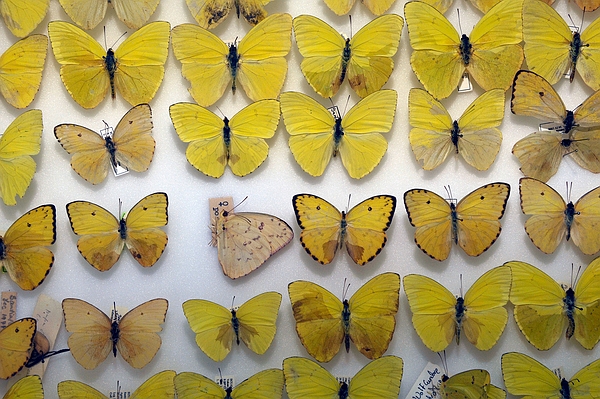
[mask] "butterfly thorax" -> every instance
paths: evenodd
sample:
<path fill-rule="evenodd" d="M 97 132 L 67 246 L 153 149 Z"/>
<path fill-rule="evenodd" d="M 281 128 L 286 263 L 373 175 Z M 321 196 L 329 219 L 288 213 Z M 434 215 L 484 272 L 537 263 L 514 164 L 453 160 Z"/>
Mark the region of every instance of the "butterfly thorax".
<path fill-rule="evenodd" d="M 571 234 L 570 230 L 574 219 L 574 215 L 579 214 L 575 211 L 575 207 L 571 201 L 567 204 L 567 205 L 564 211 L 564 220 L 567 231 L 566 236 L 566 237 L 567 242 L 570 238 Z"/>
<path fill-rule="evenodd" d="M 561 395 L 561 399 L 571 399 L 570 390 L 570 386 L 569 381 L 568 381 L 564 378 L 562 378 L 561 381 L 561 388 L 559 392 Z"/>
<path fill-rule="evenodd" d="M 455 244 L 459 243 L 458 242 L 458 224 L 459 220 L 454 201 L 451 201 L 450 204 L 451 213 L 450 211 L 451 221 L 451 225 L 452 239 Z"/>
<path fill-rule="evenodd" d="M 345 382 L 340 382 L 340 388 L 338 392 L 338 395 L 339 399 L 347 399 L 349 394 L 349 388 L 347 383 Z"/>
<path fill-rule="evenodd" d="M 227 56 L 227 61 L 228 65 L 232 78 L 232 91 L 234 95 L 236 91 L 236 79 L 239 66 L 240 57 L 238 53 L 236 43 L 229 45 L 229 52 Z"/>
<path fill-rule="evenodd" d="M 7 255 L 6 250 L 7 248 L 2 237 L 0 237 L 0 261 L 5 260 Z"/>
<path fill-rule="evenodd" d="M 236 315 L 236 311 L 235 309 L 231 309 L 232 318 L 231 319 L 231 324 L 233 328 L 235 334 L 237 346 L 238 345 L 240 344 L 239 331 L 240 323 L 239 325 L 239 320 Z"/>
<path fill-rule="evenodd" d="M 455 148 L 457 154 L 459 153 L 458 146 L 458 141 L 462 136 L 462 134 L 460 134 L 460 128 L 457 121 L 453 121 L 453 126 L 451 132 L 451 141 Z"/>
<path fill-rule="evenodd" d="M 575 328 L 574 313 L 576 307 L 575 302 L 575 296 L 574 291 L 571 287 L 566 290 L 565 295 L 563 299 L 563 305 L 565 314 L 568 320 L 568 324 L 566 332 L 566 338 L 569 339 L 573 336 Z"/>
<path fill-rule="evenodd" d="M 105 147 L 110 155 L 110 159 L 111 163 L 113 166 L 117 166 L 117 162 L 115 157 L 116 149 L 117 149 L 115 144 L 110 135 L 108 135 L 104 138 L 105 140 Z"/>
<path fill-rule="evenodd" d="M 569 54 L 571 62 L 571 67 L 570 82 L 572 82 L 575 74 L 577 61 L 579 56 L 581 52 L 581 49 L 584 45 L 581 39 L 579 32 L 573 32 L 573 39 L 570 44 Z"/>
<path fill-rule="evenodd" d="M 339 146 L 344 135 L 344 132 L 341 124 L 343 119 L 339 118 L 335 118 L 334 133 L 334 149 L 333 154 L 334 158 L 337 155 Z"/>
<path fill-rule="evenodd" d="M 111 95 L 113 99 L 115 99 L 114 76 L 116 71 L 118 67 L 118 62 L 114 55 L 114 51 L 109 48 L 107 52 L 106 56 L 103 57 L 105 68 L 109 75 L 111 90 Z"/>
<path fill-rule="evenodd" d="M 124 240 L 127 238 L 127 229 L 126 222 L 125 218 L 121 218 L 119 222 L 119 231 L 120 237 L 123 241 Z"/>
<path fill-rule="evenodd" d="M 349 333 L 350 325 L 350 318 L 351 312 L 350 314 L 349 304 L 348 300 L 344 300 L 343 304 L 342 317 L 342 324 L 344 331 L 344 340 L 346 351 L 349 352 L 350 346 L 350 337 Z"/>
<path fill-rule="evenodd" d="M 225 393 L 226 391 L 226 396 L 222 399 L 232 399 L 231 393 L 232 391 L 232 387 L 228 387 L 227 389 L 226 387 Z"/>
<path fill-rule="evenodd" d="M 565 134 L 569 133 L 573 127 L 578 126 L 575 122 L 574 114 L 573 111 L 568 110 L 565 117 L 563 121 L 564 131 Z M 569 144 L 570 146 L 572 140 L 569 139 Z M 562 141 L 566 141 L 567 139 L 566 139 Z M 561 144 L 564 146 L 564 144 L 562 143 Z"/>
<path fill-rule="evenodd" d="M 462 297 L 458 297 L 455 306 L 455 323 L 456 323 L 455 327 L 455 331 L 457 346 L 460 342 L 460 334 L 462 323 L 465 313 L 467 309 L 464 305 L 464 300 Z"/>
<path fill-rule="evenodd" d="M 117 355 L 117 343 L 119 339 L 120 334 L 119 325 L 118 321 L 114 320 L 113 320 L 111 324 L 111 329 L 110 331 L 111 335 L 112 349 L 114 357 L 118 356 Z"/>
<path fill-rule="evenodd" d="M 472 54 L 472 44 L 471 44 L 468 36 L 464 34 L 463 34 L 460 41 L 459 50 L 462 60 L 465 66 L 469 65 Z"/>

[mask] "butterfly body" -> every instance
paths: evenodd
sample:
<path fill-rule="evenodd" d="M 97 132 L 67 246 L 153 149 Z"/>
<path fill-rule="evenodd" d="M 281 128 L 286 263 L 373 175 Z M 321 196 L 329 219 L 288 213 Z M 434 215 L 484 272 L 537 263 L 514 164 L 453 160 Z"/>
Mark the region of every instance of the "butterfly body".
<path fill-rule="evenodd" d="M 111 96 L 114 100 L 116 98 L 115 91 L 115 85 L 114 83 L 115 73 L 118 67 L 118 61 L 115 57 L 114 52 L 111 47 L 107 51 L 106 56 L 103 56 L 104 66 L 109 76 L 111 92 Z"/>
<path fill-rule="evenodd" d="M 232 80 L 231 90 L 234 95 L 237 89 L 236 85 L 237 79 L 241 58 L 238 52 L 238 46 L 234 43 L 229 46 L 229 52 L 227 56 L 227 63 Z"/>

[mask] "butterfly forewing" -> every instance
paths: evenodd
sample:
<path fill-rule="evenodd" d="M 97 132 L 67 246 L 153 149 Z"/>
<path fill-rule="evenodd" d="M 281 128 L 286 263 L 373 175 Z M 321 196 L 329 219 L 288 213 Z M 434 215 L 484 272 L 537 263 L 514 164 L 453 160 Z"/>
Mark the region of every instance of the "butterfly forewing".
<path fill-rule="evenodd" d="M 16 321 L 10 324 L 0 331 L 0 379 L 7 379 L 13 376 L 24 367 L 30 357 L 34 338 L 37 326 L 36 320 L 32 318 L 25 318 Z"/>
<path fill-rule="evenodd" d="M 94 388 L 84 383 L 78 381 L 70 380 L 58 382 L 57 388 L 58 394 L 59 399 L 106 399 L 107 397 L 103 394 Z"/>
<path fill-rule="evenodd" d="M 268 369 L 257 373 L 235 386 L 231 394 L 231 397 L 236 398 L 249 398 L 255 395 L 263 397 L 266 399 L 281 399 L 283 391 L 284 381 L 284 375 L 282 369 Z"/>
<path fill-rule="evenodd" d="M 514 395 L 527 395 L 530 397 L 561 397 L 561 380 L 549 369 L 534 359 L 524 354 L 515 352 L 510 352 L 502 355 L 502 371 L 505 384 L 508 392 Z"/>

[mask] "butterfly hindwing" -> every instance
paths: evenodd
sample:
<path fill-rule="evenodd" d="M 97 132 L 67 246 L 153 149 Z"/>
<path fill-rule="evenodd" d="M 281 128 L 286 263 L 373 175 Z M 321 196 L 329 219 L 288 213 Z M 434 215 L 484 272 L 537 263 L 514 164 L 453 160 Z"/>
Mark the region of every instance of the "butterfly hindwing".
<path fill-rule="evenodd" d="M 187 5 L 191 13 L 199 25 L 205 29 L 213 29 L 225 19 L 234 8 L 238 16 L 242 15 L 250 25 L 255 25 L 266 17 L 267 13 L 264 7 L 273 0 L 186 0 Z"/>
<path fill-rule="evenodd" d="M 13 35 L 20 37 L 28 36 L 39 24 L 45 17 L 49 8 L 50 0 L 31 0 L 27 1 L 15 0 L 0 0 L 0 12 L 4 19 L 6 25 Z"/>
<path fill-rule="evenodd" d="M 0 379 L 7 379 L 13 376 L 22 369 L 30 358 L 34 338 L 37 326 L 36 320 L 32 318 L 24 318 L 9 324 L 0 331 Z"/>
<path fill-rule="evenodd" d="M 108 2 L 104 0 L 59 0 L 62 7 L 69 17 L 78 25 L 84 29 L 89 30 L 94 28 L 103 20 L 108 7 L 108 3 L 112 4 L 119 19 L 131 29 L 138 29 L 144 25 L 157 8 L 160 0 L 112 0 Z"/>

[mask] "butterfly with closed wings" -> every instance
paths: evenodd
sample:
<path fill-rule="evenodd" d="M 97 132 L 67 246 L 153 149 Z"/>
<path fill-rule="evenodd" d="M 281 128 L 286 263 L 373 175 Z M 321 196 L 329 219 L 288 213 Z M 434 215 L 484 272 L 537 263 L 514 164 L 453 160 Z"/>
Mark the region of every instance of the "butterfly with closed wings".
<path fill-rule="evenodd" d="M 573 243 L 586 255 L 592 255 L 600 251 L 600 240 L 597 227 L 600 216 L 600 186 L 593 189 L 581 197 L 574 205 L 572 201 L 566 203 L 560 194 L 551 187 L 541 181 L 531 178 L 520 178 L 520 190 L 521 208 L 524 214 L 530 216 L 525 223 L 525 229 L 533 244 L 544 253 L 553 253 L 565 236 L 567 241 L 572 238 Z"/>
<path fill-rule="evenodd" d="M 508 319 L 508 313 L 504 306 L 508 303 L 511 280 L 511 272 L 508 266 L 499 266 L 482 275 L 463 296 L 456 297 L 445 287 L 429 277 L 415 274 L 411 274 L 404 277 L 404 288 L 412 313 L 412 323 L 417 333 L 425 345 L 434 352 L 440 352 L 446 349 L 455 336 L 457 345 L 460 343 L 461 332 L 478 350 L 489 350 L 496 344 L 504 330 Z"/>
<path fill-rule="evenodd" d="M 55 57 L 61 66 L 60 73 L 62 81 L 72 98 L 83 108 L 95 108 L 104 98 L 110 89 L 112 99 L 115 99 L 117 89 L 125 100 L 133 106 L 151 101 L 161 85 L 164 74 L 164 65 L 167 59 L 170 33 L 170 23 L 162 21 L 152 22 L 140 28 L 131 35 L 114 51 L 111 47 L 106 52 L 101 45 L 87 33 L 71 23 L 60 21 L 51 21 L 47 27 Z"/>
<path fill-rule="evenodd" d="M 242 15 L 246 21 L 254 26 L 267 17 L 267 13 L 264 7 L 273 0 L 186 0 L 187 5 L 192 15 L 200 27 L 207 29 L 213 29 L 218 25 L 228 16 L 231 11 L 235 9 L 238 18 Z"/>
<path fill-rule="evenodd" d="M 138 172 L 142 172 L 148 169 L 153 157 L 155 146 L 155 141 L 152 135 L 151 107 L 147 104 L 139 104 L 128 111 L 119 122 L 112 134 L 100 134 L 82 126 L 71 124 L 62 124 L 54 127 L 54 134 L 63 148 L 72 155 L 71 164 L 73 170 L 90 183 L 95 184 L 101 183 L 106 178 L 109 168 L 121 167 Z"/>
<path fill-rule="evenodd" d="M 262 356 L 270 346 L 276 333 L 276 322 L 282 297 L 278 292 L 265 292 L 252 298 L 237 308 L 228 309 L 209 300 L 191 299 L 183 303 L 183 310 L 191 329 L 196 335 L 196 343 L 203 352 L 214 361 L 222 361 L 231 351 L 233 341 L 239 345 L 240 340 L 246 344 L 250 350 Z"/>
<path fill-rule="evenodd" d="M 452 243 L 457 244 L 470 256 L 479 256 L 489 248 L 496 241 L 501 231 L 501 224 L 499 220 L 503 217 L 510 191 L 510 184 L 497 182 L 485 185 L 475 190 L 456 203 L 456 199 L 446 199 L 433 192 L 423 189 L 413 189 L 404 193 L 404 201 L 410 224 L 416 227 L 415 236 L 415 242 L 421 250 L 435 260 L 442 261 L 448 258 L 452 247 Z"/>
<path fill-rule="evenodd" d="M 328 264 L 332 262 L 338 249 L 345 247 L 352 260 L 357 264 L 362 266 L 374 259 L 381 251 L 385 245 L 387 240 L 386 232 L 392 221 L 396 206 L 396 198 L 388 195 L 375 196 L 367 199 L 357 205 L 347 212 L 340 212 L 331 204 L 318 196 L 307 194 L 298 194 L 293 197 L 292 202 L 297 221 L 301 229 L 300 241 L 305 250 L 315 260 L 322 264 Z"/>
<path fill-rule="evenodd" d="M 127 246 L 134 259 L 144 267 L 149 267 L 154 265 L 163 253 L 168 241 L 167 234 L 159 228 L 168 223 L 168 198 L 166 193 L 158 192 L 145 197 L 132 208 L 127 215 L 118 219 L 105 209 L 95 204 L 85 201 L 75 201 L 66 205 L 67 211 L 73 232 L 80 236 L 77 245 L 78 249 L 87 262 L 99 271 L 107 271 L 117 262 L 124 247 Z"/>
<path fill-rule="evenodd" d="M 182 76 L 192 84 L 188 90 L 195 101 L 202 106 L 210 106 L 222 97 L 231 81 L 231 89 L 234 95 L 238 84 L 243 88 L 247 96 L 253 101 L 278 98 L 287 73 L 287 62 L 285 58 L 291 47 L 292 18 L 288 13 L 270 15 L 251 29 L 244 38 L 229 45 L 224 42 L 217 36 L 205 29 L 193 24 L 184 24 L 174 27 L 172 33 L 172 42 L 174 55 L 182 64 Z"/>
<path fill-rule="evenodd" d="M 364 97 L 377 91 L 387 82 L 393 70 L 394 64 L 392 57 L 396 54 L 404 22 L 401 16 L 393 14 L 387 14 L 375 19 L 363 27 L 350 39 L 346 39 L 328 24 L 320 19 L 310 15 L 301 15 L 294 18 L 293 24 L 296 41 L 300 52 L 303 57 L 301 69 L 308 82 L 317 93 L 323 97 L 330 98 L 336 94 L 344 80 L 347 79 L 351 87 L 360 97 Z"/>
<path fill-rule="evenodd" d="M 330 373 L 317 363 L 309 359 L 298 357 L 291 357 L 284 359 L 283 364 L 285 379 L 286 390 L 290 399 L 298 399 L 363 398 L 398 399 L 403 371 L 403 360 L 395 356 L 385 356 L 370 362 L 366 365 L 351 378 L 349 383 L 339 381 Z"/>
<path fill-rule="evenodd" d="M 511 112 L 517 115 L 530 116 L 542 121 L 554 124 L 551 130 L 544 129 L 529 135 L 515 143 L 512 152 L 518 159 L 521 165 L 521 171 L 527 176 L 546 182 L 556 173 L 563 158 L 568 156 L 583 168 L 595 173 L 600 173 L 600 115 L 597 111 L 600 107 L 600 90 L 593 94 L 573 111 L 567 110 L 561 98 L 548 81 L 541 76 L 529 71 L 520 70 L 516 75 L 514 79 L 511 103 Z"/>
<path fill-rule="evenodd" d="M 138 29 L 144 25 L 156 10 L 160 0 L 60 0 L 59 1 L 67 15 L 78 25 L 84 29 L 89 30 L 94 28 L 104 19 L 109 3 L 113 5 L 118 18 L 131 29 Z"/>
<path fill-rule="evenodd" d="M 288 284 L 288 290 L 296 325 L 296 331 L 307 352 L 319 362 L 329 362 L 338 352 L 343 342 L 348 353 L 350 349 L 350 341 L 354 342 L 358 350 L 369 359 L 378 359 L 386 352 L 394 333 L 396 322 L 395 317 L 398 310 L 400 283 L 400 275 L 388 272 L 375 276 L 361 287 L 348 299 L 341 301 L 329 291 L 315 283 L 299 280 Z"/>
<path fill-rule="evenodd" d="M 356 104 L 342 117 L 337 107 L 331 109 L 335 114 L 307 95 L 297 92 L 285 92 L 280 95 L 281 111 L 286 129 L 290 135 L 289 146 L 296 161 L 304 171 L 313 176 L 321 176 L 332 158 L 339 154 L 343 165 L 352 179 L 359 179 L 370 173 L 380 162 L 387 150 L 388 143 L 382 134 L 390 131 L 393 123 L 396 110 L 397 94 L 394 90 L 380 90 L 366 97 Z"/>
<path fill-rule="evenodd" d="M 279 102 L 273 99 L 267 99 L 252 103 L 237 113 L 229 120 L 226 116 L 222 119 L 207 109 L 192 103 L 178 103 L 170 106 L 169 111 L 176 132 L 181 140 L 189 144 L 186 151 L 188 162 L 197 169 L 208 176 L 218 178 L 222 176 L 228 164 L 235 175 L 244 176 L 256 170 L 267 158 L 269 147 L 265 140 L 274 136 L 280 119 Z"/>
<path fill-rule="evenodd" d="M 510 299 L 514 306 L 514 317 L 521 331 L 532 345 L 540 350 L 547 350 L 554 346 L 566 328 L 566 339 L 573 337 L 587 350 L 592 350 L 600 339 L 600 319 L 597 315 L 600 311 L 600 289 L 597 284 L 600 274 L 600 258 L 596 258 L 585 269 L 574 286 L 570 287 L 557 283 L 549 276 L 538 268 L 524 262 L 513 261 L 505 264 L 511 268 L 512 274 L 512 283 Z"/>
<path fill-rule="evenodd" d="M 175 390 L 174 379 L 177 372 L 170 370 L 166 370 L 156 374 L 149 378 L 132 393 L 127 392 L 127 398 L 132 399 L 175 399 Z M 70 380 L 58 382 L 57 390 L 59 399 L 107 399 L 109 398 L 97 390 L 86 384 L 78 381 Z"/>
<path fill-rule="evenodd" d="M 410 41 L 413 51 L 410 62 L 414 72 L 427 91 L 439 100 L 447 97 L 457 88 L 466 71 L 485 91 L 498 88 L 505 90 L 509 88 L 515 73 L 520 68 L 524 58 L 520 44 L 522 40 L 522 26 L 521 13 L 523 0 L 508 0 L 500 2 L 489 10 L 475 26 L 468 37 L 465 33 L 461 36 L 446 18 L 432 6 L 420 1 L 409 1 L 404 7 Z"/>
<path fill-rule="evenodd" d="M 66 330 L 71 333 L 67 343 L 72 355 L 81 366 L 89 370 L 94 369 L 107 358 L 110 351 L 116 358 L 117 352 L 133 367 L 139 369 L 147 365 L 154 357 L 158 351 L 162 342 L 158 332 L 163 331 L 160 325 L 164 323 L 169 303 L 166 299 L 158 298 L 145 302 L 123 315 L 114 310 L 110 318 L 96 307 L 82 300 L 73 298 L 66 298 L 62 303 Z"/>
<path fill-rule="evenodd" d="M 273 369 L 262 370 L 243 381 L 234 388 L 230 387 L 225 389 L 212 380 L 200 374 L 189 372 L 183 372 L 178 374 L 175 378 L 175 383 L 178 399 L 198 399 L 202 398 L 221 399 L 253 399 L 257 398 L 264 399 L 281 399 L 283 391 L 284 377 L 282 369 Z"/>

